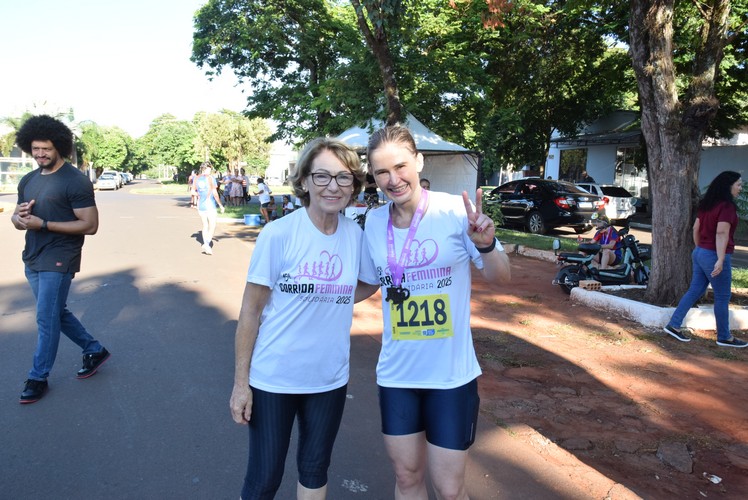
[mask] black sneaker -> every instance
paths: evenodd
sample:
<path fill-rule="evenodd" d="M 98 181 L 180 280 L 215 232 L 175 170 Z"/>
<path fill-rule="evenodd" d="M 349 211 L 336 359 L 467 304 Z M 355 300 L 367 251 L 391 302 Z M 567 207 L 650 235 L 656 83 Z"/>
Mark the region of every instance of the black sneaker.
<path fill-rule="evenodd" d="M 748 347 L 748 342 L 733 337 L 728 340 L 717 340 L 717 345 L 727 347 L 743 348 Z"/>
<path fill-rule="evenodd" d="M 27 404 L 34 403 L 41 399 L 48 387 L 48 383 L 46 380 L 42 381 L 27 379 L 24 388 L 19 400 L 20 404 Z"/>
<path fill-rule="evenodd" d="M 685 334 L 688 330 L 687 328 L 677 328 L 667 325 L 662 329 L 668 334 L 678 340 L 682 342 L 688 342 L 692 339 Z"/>
<path fill-rule="evenodd" d="M 110 354 L 104 347 L 101 352 L 92 354 L 85 354 L 83 357 L 83 366 L 77 373 L 77 379 L 84 379 L 94 375 L 100 366 L 110 357 Z"/>

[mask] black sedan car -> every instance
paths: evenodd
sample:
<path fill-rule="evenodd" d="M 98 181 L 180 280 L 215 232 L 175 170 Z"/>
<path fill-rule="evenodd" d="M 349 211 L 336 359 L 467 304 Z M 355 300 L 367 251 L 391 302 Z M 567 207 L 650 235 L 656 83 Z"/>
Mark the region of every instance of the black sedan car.
<path fill-rule="evenodd" d="M 570 226 L 578 233 L 584 233 L 591 228 L 590 218 L 593 213 L 602 213 L 604 203 L 601 197 L 589 193 L 571 183 L 538 178 L 526 178 L 506 183 L 492 190 L 489 195 L 490 199 L 500 204 L 505 226 L 523 226 L 530 232 L 536 234 L 544 234 L 550 229 L 561 226 Z"/>

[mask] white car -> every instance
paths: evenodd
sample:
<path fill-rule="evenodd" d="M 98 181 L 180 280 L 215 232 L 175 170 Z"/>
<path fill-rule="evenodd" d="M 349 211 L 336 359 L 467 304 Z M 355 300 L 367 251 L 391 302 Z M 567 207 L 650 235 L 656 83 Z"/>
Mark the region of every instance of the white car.
<path fill-rule="evenodd" d="M 96 188 L 99 190 L 109 189 L 116 190 L 119 188 L 119 180 L 116 175 L 112 172 L 106 172 L 101 174 L 96 183 Z"/>
<path fill-rule="evenodd" d="M 612 185 L 602 185 L 591 183 L 576 183 L 577 186 L 592 194 L 599 196 L 603 199 L 605 215 L 612 221 L 626 222 L 636 211 L 635 203 L 637 199 L 623 187 Z"/>

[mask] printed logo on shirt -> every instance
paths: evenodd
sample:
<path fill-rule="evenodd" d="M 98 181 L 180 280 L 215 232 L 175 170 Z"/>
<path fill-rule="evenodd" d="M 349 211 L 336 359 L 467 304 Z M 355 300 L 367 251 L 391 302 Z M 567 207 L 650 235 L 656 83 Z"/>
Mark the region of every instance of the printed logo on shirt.
<path fill-rule="evenodd" d="M 343 275 L 343 262 L 339 255 L 323 250 L 318 257 L 301 262 L 297 269 L 297 274 L 293 276 L 286 272 L 283 276 L 285 282 L 278 285 L 280 291 L 285 293 L 298 294 L 302 300 L 313 302 L 333 302 L 341 304 L 349 304 L 354 290 L 354 285 L 334 283 Z"/>
<path fill-rule="evenodd" d="M 440 289 L 451 285 L 451 266 L 428 268 L 438 257 L 438 244 L 432 239 L 421 241 L 414 239 L 407 254 L 405 268 L 401 285 L 412 291 L 431 289 Z M 380 267 L 377 268 L 381 286 L 393 286 L 392 274 L 388 265 L 384 270 Z"/>

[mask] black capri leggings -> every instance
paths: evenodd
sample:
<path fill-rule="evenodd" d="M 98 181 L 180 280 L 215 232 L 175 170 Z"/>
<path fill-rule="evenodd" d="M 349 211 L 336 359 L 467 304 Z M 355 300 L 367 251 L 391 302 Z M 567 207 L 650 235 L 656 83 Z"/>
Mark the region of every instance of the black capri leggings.
<path fill-rule="evenodd" d="M 247 471 L 241 495 L 242 500 L 273 499 L 281 483 L 294 420 L 298 415 L 299 441 L 297 452 L 297 466 L 300 484 L 309 489 L 317 489 L 326 485 L 332 450 L 340 424 L 346 399 L 347 385 L 329 392 L 309 394 L 284 394 L 267 392 L 252 387 L 253 401 L 251 418 L 249 424 L 249 455 Z"/>

